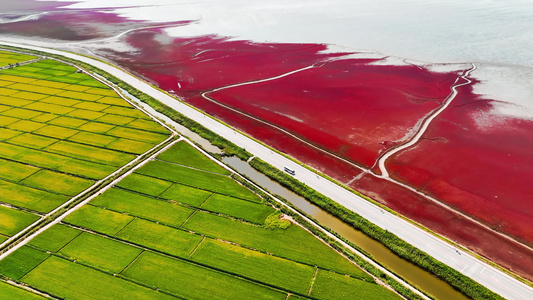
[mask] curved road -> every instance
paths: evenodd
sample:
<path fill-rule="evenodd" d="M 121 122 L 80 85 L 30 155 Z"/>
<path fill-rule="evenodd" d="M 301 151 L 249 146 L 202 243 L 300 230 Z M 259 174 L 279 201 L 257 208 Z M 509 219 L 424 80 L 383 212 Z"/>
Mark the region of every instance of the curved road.
<path fill-rule="evenodd" d="M 97 60 L 76 54 L 41 47 L 5 41 L 3 44 L 22 47 L 66 56 L 95 66 L 117 77 L 199 123 L 234 143 L 244 148 L 255 156 L 282 170 L 285 165 L 296 171 L 296 179 L 312 187 L 319 192 L 357 213 L 380 227 L 388 230 L 407 242 L 418 248 L 451 267 L 468 276 L 502 296 L 509 299 L 533 299 L 533 288 L 528 286 L 503 272 L 479 260 L 467 253 L 456 249 L 451 245 L 433 235 L 394 215 L 382 210 L 377 206 L 326 179 L 320 178 L 313 172 L 277 153 L 273 152 L 267 147 L 240 133 L 195 109 L 154 88 L 150 84 L 139 79 L 125 71 Z"/>

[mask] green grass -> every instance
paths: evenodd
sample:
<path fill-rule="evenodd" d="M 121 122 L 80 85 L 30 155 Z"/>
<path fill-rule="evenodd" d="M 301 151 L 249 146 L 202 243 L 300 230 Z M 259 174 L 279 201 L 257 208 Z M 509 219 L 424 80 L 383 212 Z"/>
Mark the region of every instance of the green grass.
<path fill-rule="evenodd" d="M 36 215 L 2 206 L 0 206 L 0 233 L 7 236 L 11 236 L 15 234 L 26 227 L 39 219 L 40 218 Z"/>
<path fill-rule="evenodd" d="M 153 196 L 157 196 L 162 193 L 173 184 L 167 181 L 162 180 L 155 178 L 134 173 L 121 180 L 117 185 L 117 186 L 134 191 L 142 193 Z"/>
<path fill-rule="evenodd" d="M 176 299 L 167 295 L 135 284 L 102 272 L 56 257 L 51 257 L 40 265 L 23 278 L 22 281 L 40 290 L 56 295 L 61 295 L 61 298 L 72 299 L 94 299 L 95 294 L 110 299 Z"/>
<path fill-rule="evenodd" d="M 1 294 L 4 299 L 31 300 L 29 299 L 42 300 L 46 298 L 44 298 L 39 295 L 17 287 L 4 282 L 0 281 L 0 296 Z"/>
<path fill-rule="evenodd" d="M 374 299 L 378 300 L 385 299 L 402 299 L 400 297 L 391 291 L 376 284 L 362 281 L 358 279 L 326 271 L 319 270 L 314 284 L 312 290 L 311 295 L 323 299 L 341 300 L 344 299 L 354 300 L 359 299 L 370 300 Z"/>
<path fill-rule="evenodd" d="M 44 137 L 42 136 L 29 133 L 24 133 L 22 134 L 17 136 L 7 141 L 10 143 L 18 145 L 25 146 L 32 148 L 41 149 L 46 147 L 58 141 L 57 139 L 48 137 Z"/>
<path fill-rule="evenodd" d="M 317 265 L 322 268 L 334 270 L 362 278 L 368 278 L 368 275 L 352 263 L 343 257 L 303 229 L 295 225 L 291 225 L 286 229 L 269 229 L 262 227 L 247 224 L 239 221 L 235 221 L 222 217 L 205 213 L 197 212 L 184 224 L 183 228 L 212 237 L 229 241 L 254 249 L 274 254 L 278 256 L 312 265 Z"/>
<path fill-rule="evenodd" d="M 192 260 L 237 274 L 299 293 L 306 294 L 309 289 L 310 285 L 315 273 L 315 268 L 310 266 L 247 249 L 219 241 L 206 239 L 194 253 L 191 257 Z"/>
<path fill-rule="evenodd" d="M 14 280 L 18 280 L 46 259 L 50 255 L 40 251 L 27 246 L 23 246 L 17 250 L 7 257 L 0 261 L 0 274 L 8 277 Z"/>
<path fill-rule="evenodd" d="M 122 153 L 116 151 L 104 149 L 87 145 L 83 145 L 66 141 L 60 141 L 46 148 L 47 152 L 48 151 L 73 157 L 106 164 L 117 167 L 123 166 L 135 158 L 135 156 L 130 154 Z"/>
<path fill-rule="evenodd" d="M 139 245 L 180 257 L 187 257 L 196 247 L 203 238 L 200 236 L 166 226 L 141 219 L 136 219 L 117 234 L 116 237 L 133 243 Z"/>
<path fill-rule="evenodd" d="M 159 143 L 165 140 L 168 136 L 168 135 L 144 131 L 136 129 L 131 128 L 119 127 L 115 127 L 106 133 L 113 136 L 120 137 L 130 139 L 138 141 L 142 141 L 150 143 Z"/>
<path fill-rule="evenodd" d="M 106 238 L 85 232 L 83 232 L 62 249 L 61 249 L 60 253 L 72 259 L 75 259 L 80 262 L 108 272 L 119 273 L 133 261 L 143 250 L 129 245 Z"/>
<path fill-rule="evenodd" d="M 65 174 L 55 172 L 47 170 L 42 170 L 30 176 L 22 181 L 21 182 L 27 185 L 37 188 L 71 196 L 74 196 L 93 185 L 94 181 L 73 176 Z"/>
<path fill-rule="evenodd" d="M 29 242 L 30 245 L 35 246 L 47 251 L 56 252 L 58 251 L 68 243 L 80 234 L 82 231 L 61 224 L 57 224 L 40 234 Z"/>
<path fill-rule="evenodd" d="M 26 208 L 44 213 L 50 212 L 50 211 L 67 201 L 69 197 L 48 192 L 0 180 L 0 201 L 20 207 Z"/>
<path fill-rule="evenodd" d="M 217 164 L 184 141 L 182 141 L 177 143 L 171 147 L 161 154 L 157 156 L 158 159 L 183 165 L 188 166 L 199 169 L 213 172 L 226 175 L 232 174 L 230 172 Z"/>
<path fill-rule="evenodd" d="M 148 252 L 144 252 L 124 273 L 124 275 L 139 281 L 173 293 L 181 297 L 192 299 L 278 299 L 282 300 L 286 299 L 287 294 L 231 276 L 211 270 L 189 263 Z"/>
<path fill-rule="evenodd" d="M 120 212 L 124 212 L 131 215 L 159 222 L 173 226 L 178 227 L 195 211 L 191 209 L 181 206 L 128 191 L 116 188 L 113 188 L 108 190 L 104 193 L 91 201 L 91 204 Z"/>
<path fill-rule="evenodd" d="M 1 178 L 17 182 L 31 175 L 40 170 L 39 168 L 19 163 L 2 159 L 0 159 L 0 178 Z"/>
<path fill-rule="evenodd" d="M 158 197 L 186 204 L 197 207 L 198 207 L 213 193 L 195 188 L 178 184 L 174 184 Z"/>
<path fill-rule="evenodd" d="M 260 202 L 260 198 L 249 190 L 237 183 L 229 177 L 225 176 L 196 170 L 162 161 L 157 160 L 149 162 L 135 172 L 166 180 L 167 180 L 182 184 L 207 190 L 226 195 L 244 199 L 248 199 L 253 201 Z"/>
<path fill-rule="evenodd" d="M 268 216 L 276 211 L 273 207 L 231 197 L 217 194 L 213 194 L 200 208 L 207 210 L 224 214 L 258 224 L 263 224 Z"/>
<path fill-rule="evenodd" d="M 92 206 L 88 206 L 86 205 L 72 213 L 63 220 L 65 222 L 112 236 L 114 235 L 134 219 L 134 217 L 103 209 Z"/>

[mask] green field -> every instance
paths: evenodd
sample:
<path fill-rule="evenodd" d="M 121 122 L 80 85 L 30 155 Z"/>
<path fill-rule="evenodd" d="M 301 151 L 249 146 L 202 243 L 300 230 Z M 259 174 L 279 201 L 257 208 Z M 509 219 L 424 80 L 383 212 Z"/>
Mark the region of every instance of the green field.
<path fill-rule="evenodd" d="M 308 291 L 315 273 L 315 267 L 297 263 L 293 261 L 277 257 L 215 240 L 208 239 L 204 241 L 191 257 L 192 260 L 221 269 L 260 281 L 304 294 Z"/>
<path fill-rule="evenodd" d="M 182 165 L 226 175 L 230 175 L 230 172 L 218 165 L 202 154 L 186 142 L 178 142 L 163 153 L 156 157 L 158 159 Z"/>
<path fill-rule="evenodd" d="M 155 254 L 146 251 L 141 257 L 124 272 L 124 275 L 131 278 L 168 291 L 185 298 L 206 299 L 286 299 L 287 294 L 271 289 L 219 272 L 179 260 Z"/>
<path fill-rule="evenodd" d="M 40 218 L 36 215 L 30 213 L 2 206 L 0 206 L 0 234 L 7 236 L 11 236 L 15 234 Z"/>
<path fill-rule="evenodd" d="M 0 203 L 10 204 L 18 208 L 34 211 L 36 215 L 14 209 L 2 209 L 0 217 L 0 234 L 11 236 L 37 219 L 37 213 L 47 213 L 107 176 L 168 137 L 169 132 L 143 113 L 118 96 L 113 90 L 84 73 L 76 73 L 77 68 L 54 60 L 45 59 L 39 61 L 6 69 L 0 71 L 0 154 L 0 184 L 2 188 Z M 20 62 L 38 57 L 1 51 L 2 63 Z M 125 124 L 135 122 L 129 127 Z M 135 140 L 144 136 L 142 141 Z"/>
<path fill-rule="evenodd" d="M 13 253 L 4 259 L 0 261 L 0 273 L 6 276 L 15 280 L 18 280 L 50 256 L 50 255 L 40 251 L 27 246 L 23 246 Z"/>
<path fill-rule="evenodd" d="M 32 299 L 37 300 L 42 300 L 47 299 L 39 295 L 14 286 L 4 282 L 0 281 L 0 296 L 1 294 L 4 299 L 15 299 L 28 300 Z"/>
<path fill-rule="evenodd" d="M 42 263 L 21 279 L 21 281 L 29 285 L 54 295 L 61 295 L 62 298 L 73 299 L 94 299 L 94 295 L 98 295 L 110 299 L 175 299 L 175 298 L 145 287 L 123 280 L 112 275 L 101 272 L 67 260 L 52 256 Z"/>
<path fill-rule="evenodd" d="M 260 202 L 261 200 L 259 197 L 230 178 L 226 176 L 201 171 L 192 169 L 163 161 L 156 160 L 148 163 L 136 171 L 138 173 L 173 182 L 193 187 L 197 187 L 206 190 L 234 197 Z"/>
<path fill-rule="evenodd" d="M 30 241 L 30 245 L 38 247 L 46 251 L 57 252 L 76 237 L 82 233 L 82 232 L 76 229 L 59 224 L 56 224 L 35 238 Z"/>

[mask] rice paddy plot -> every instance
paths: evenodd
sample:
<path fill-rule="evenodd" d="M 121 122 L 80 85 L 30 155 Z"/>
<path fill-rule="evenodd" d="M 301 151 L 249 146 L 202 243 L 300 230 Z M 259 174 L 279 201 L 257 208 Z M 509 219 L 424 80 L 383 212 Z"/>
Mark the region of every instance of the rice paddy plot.
<path fill-rule="evenodd" d="M 86 300 L 84 299 L 94 299 L 94 295 L 98 295 L 112 299 L 175 299 L 175 298 L 119 278 L 67 260 L 53 256 L 51 256 L 21 279 L 21 281 L 42 291 L 55 295 L 61 295 L 61 298 Z"/>
<path fill-rule="evenodd" d="M 143 250 L 129 245 L 100 236 L 88 233 L 89 232 L 83 232 L 75 238 L 58 252 L 70 259 L 74 259 L 84 264 L 98 268 L 107 272 L 115 273 L 119 273 L 131 263 Z"/>
<path fill-rule="evenodd" d="M 17 76 L 4 74 L 4 70 L 1 74 L 0 72 L 0 81 L 5 81 L 17 83 L 27 83 L 31 82 L 36 81 L 36 79 L 24 77 L 22 76 Z"/>
<path fill-rule="evenodd" d="M 39 102 L 41 102 L 65 106 L 69 107 L 82 102 L 82 101 L 68 98 L 52 96 L 51 96 L 40 100 Z"/>
<path fill-rule="evenodd" d="M 46 126 L 41 128 L 35 131 L 34 132 L 34 133 L 45 136 L 52 137 L 59 139 L 65 139 L 79 132 L 80 131 L 76 130 L 59 126 L 52 125 L 48 125 Z"/>
<path fill-rule="evenodd" d="M 88 94 L 84 92 L 68 91 L 63 91 L 59 93 L 58 92 L 57 96 L 79 100 L 88 101 L 95 101 L 103 97 L 99 95 L 89 94 Z"/>
<path fill-rule="evenodd" d="M 61 89 L 54 88 L 50 87 L 32 84 L 21 83 L 17 83 L 15 84 L 10 86 L 10 89 L 18 90 L 23 91 L 27 91 L 41 94 L 52 95 L 58 94 L 59 93 L 64 91 Z"/>
<path fill-rule="evenodd" d="M 67 140 L 75 142 L 80 143 L 97 146 L 99 147 L 103 147 L 115 141 L 117 139 L 114 137 L 108 136 L 100 134 L 98 134 L 87 132 L 80 132 L 76 134 L 67 138 Z"/>
<path fill-rule="evenodd" d="M 122 166 L 134 159 L 134 155 L 119 152 L 81 144 L 64 141 L 60 141 L 44 149 L 48 151 L 68 156 L 80 158 L 86 160 L 102 163 L 118 167 Z"/>
<path fill-rule="evenodd" d="M 119 97 L 115 91 L 109 88 L 90 88 L 85 91 L 87 93 L 99 95 L 103 96 L 107 96 L 116 98 L 120 98 Z M 123 101 L 124 103 L 124 100 L 120 100 Z"/>
<path fill-rule="evenodd" d="M 130 127 L 143 130 L 156 132 L 166 134 L 168 133 L 168 130 L 166 129 L 158 123 L 154 121 L 141 119 L 137 119 L 127 124 L 129 125 L 126 126 Z"/>
<path fill-rule="evenodd" d="M 97 206 L 116 211 L 158 222 L 175 227 L 179 227 L 195 210 L 167 202 L 125 190 L 116 188 L 113 188 L 108 190 L 91 201 L 91 204 Z"/>
<path fill-rule="evenodd" d="M 206 213 L 196 212 L 181 228 L 211 237 L 233 242 L 237 244 L 264 252 L 268 252 L 281 257 L 311 265 L 315 265 L 325 269 L 332 270 L 362 278 L 368 278 L 368 275 L 352 263 L 343 257 L 303 229 L 295 225 L 291 225 L 286 229 L 270 229 L 253 225 Z M 314 249 L 311 255 L 309 249 Z"/>
<path fill-rule="evenodd" d="M 37 247 L 46 251 L 57 252 L 71 241 L 76 237 L 82 233 L 82 231 L 72 228 L 62 224 L 56 224 L 51 227 L 47 230 L 30 241 L 29 244 L 32 246 Z"/>
<path fill-rule="evenodd" d="M 6 276 L 15 280 L 18 280 L 50 256 L 50 255 L 40 251 L 27 246 L 23 246 L 15 251 L 15 252 L 4 259 L 0 261 L 0 274 Z"/>
<path fill-rule="evenodd" d="M 250 278 L 286 289 L 303 294 L 307 294 L 315 273 L 315 267 L 297 263 L 296 262 L 240 247 L 219 241 L 210 239 L 205 239 L 191 257 L 192 260 L 211 266 Z"/>
<path fill-rule="evenodd" d="M 110 143 L 106 146 L 106 148 L 115 150 L 119 150 L 125 152 L 136 154 L 141 154 L 149 150 L 153 147 L 153 144 L 144 142 L 136 141 L 128 139 L 121 138 L 117 138 L 116 140 Z"/>
<path fill-rule="evenodd" d="M 96 121 L 110 124 L 123 126 L 135 120 L 134 118 L 116 115 L 110 114 L 105 114 L 105 115 L 97 119 L 96 120 Z"/>
<path fill-rule="evenodd" d="M 4 116 L 14 117 L 20 119 L 31 119 L 42 114 L 41 112 L 38 112 L 30 110 L 19 108 L 12 108 L 11 110 L 5 111 L 1 114 Z"/>
<path fill-rule="evenodd" d="M 112 106 L 102 111 L 106 113 L 130 117 L 135 118 L 152 120 L 149 117 L 140 111 L 131 107 L 124 107 Z"/>
<path fill-rule="evenodd" d="M 30 213 L 14 209 L 2 206 L 0 206 L 0 234 L 7 236 L 11 236 L 17 233 L 26 227 L 39 219 L 39 216 L 31 214 Z"/>
<path fill-rule="evenodd" d="M 83 109 L 77 109 L 75 110 L 70 112 L 65 115 L 75 118 L 92 121 L 97 119 L 104 115 L 104 113 L 100 112 Z"/>
<path fill-rule="evenodd" d="M 123 274 L 125 276 L 175 294 L 180 297 L 199 299 L 278 299 L 283 300 L 287 298 L 287 294 L 267 287 L 226 274 L 212 270 L 190 263 L 148 252 L 144 252 Z"/>
<path fill-rule="evenodd" d="M 142 193 L 153 196 L 157 196 L 162 193 L 173 184 L 170 182 L 151 177 L 146 176 L 139 174 L 134 173 L 121 180 L 117 185 L 117 186 L 134 191 Z M 202 202 L 211 194 L 209 193 Z"/>
<path fill-rule="evenodd" d="M 158 159 L 199 169 L 213 172 L 226 175 L 230 175 L 230 172 L 213 161 L 201 153 L 193 147 L 186 142 L 182 141 L 175 144 L 171 147 L 161 154 L 157 156 L 157 160 Z"/>
<path fill-rule="evenodd" d="M 17 182 L 27 177 L 40 170 L 40 169 L 35 167 L 3 159 L 0 159 L 0 178 L 12 181 Z M 2 193 L 4 192 L 2 189 Z"/>
<path fill-rule="evenodd" d="M 25 208 L 43 213 L 49 212 L 65 202 L 69 199 L 69 197 L 48 192 L 25 186 L 6 181 L 0 180 L 0 190 L 2 191 L 0 194 L 0 202 L 8 203 L 15 206 Z"/>
<path fill-rule="evenodd" d="M 202 240 L 201 236 L 193 234 L 177 229 L 141 219 L 136 219 L 117 234 L 116 237 L 138 245 L 142 246 L 180 257 L 188 257 L 190 254 Z"/>
<path fill-rule="evenodd" d="M 48 95 L 23 91 L 9 95 L 12 97 L 14 97 L 22 99 L 35 101 L 38 100 L 48 97 Z"/>
<path fill-rule="evenodd" d="M 0 126 L 6 126 L 17 122 L 21 119 L 11 117 L 3 116 L 0 119 Z"/>
<path fill-rule="evenodd" d="M 98 103 L 108 104 L 110 105 L 126 107 L 130 107 L 131 105 L 126 101 L 121 98 L 106 96 L 96 101 Z"/>
<path fill-rule="evenodd" d="M 65 195 L 74 196 L 93 185 L 94 181 L 61 173 L 45 170 L 40 170 L 40 171 L 24 179 L 21 183 L 32 187 Z"/>
<path fill-rule="evenodd" d="M 1 295 L 7 299 L 31 300 L 42 300 L 47 299 L 37 294 L 35 294 L 22 288 L 17 287 L 4 282 L 0 281 L 0 295 Z"/>
<path fill-rule="evenodd" d="M 144 131 L 130 128 L 120 127 L 115 127 L 106 133 L 113 136 L 120 137 L 130 139 L 138 141 L 142 141 L 150 143 L 159 143 L 163 141 L 167 138 L 167 135 Z"/>
<path fill-rule="evenodd" d="M 210 211 L 227 215 L 250 222 L 258 224 L 263 224 L 268 216 L 276 211 L 273 207 L 257 203 L 218 194 L 214 194 L 202 204 L 201 208 Z"/>
<path fill-rule="evenodd" d="M 226 195 L 240 198 L 258 202 L 262 202 L 260 198 L 252 192 L 236 182 L 232 179 L 230 177 L 211 173 L 197 170 L 162 161 L 157 160 L 149 162 L 135 172 L 142 174 L 190 186 L 195 187 Z"/>
<path fill-rule="evenodd" d="M 80 130 L 96 133 L 104 133 L 115 127 L 115 126 L 107 124 L 96 122 L 89 122 L 77 128 Z"/>
<path fill-rule="evenodd" d="M 27 147 L 37 149 L 41 149 L 49 146 L 54 143 L 58 141 L 58 139 L 43 136 L 30 133 L 24 133 L 10 139 L 6 142 L 13 144 Z"/>
<path fill-rule="evenodd" d="M 91 179 L 96 180 L 102 179 L 107 176 L 114 172 L 116 168 L 108 165 L 71 158 L 68 162 L 57 167 L 55 170 L 75 175 L 82 177 Z"/>
<path fill-rule="evenodd" d="M 37 130 L 47 125 L 42 123 L 26 120 L 20 120 L 10 124 L 7 126 L 8 128 L 26 132 L 32 132 Z M 2 117 L 2 119 L 4 118 L 6 117 Z"/>
<path fill-rule="evenodd" d="M 63 220 L 66 224 L 67 223 L 88 229 L 108 235 L 113 236 L 128 224 L 134 220 L 134 217 L 108 210 L 103 209 L 88 205 L 90 206 L 85 206 L 75 211 Z"/>
<path fill-rule="evenodd" d="M 48 103 L 37 102 L 33 102 L 23 107 L 25 108 L 37 111 L 55 114 L 58 115 L 62 115 L 70 112 L 74 110 L 74 108 L 59 105 Z"/>
<path fill-rule="evenodd" d="M 52 114 L 48 113 L 44 113 L 44 114 L 37 116 L 31 119 L 31 120 L 36 122 L 45 123 L 52 120 L 53 119 L 57 118 L 59 116 Z"/>
<path fill-rule="evenodd" d="M 334 300 L 341 299 L 345 299 L 349 300 L 356 299 L 366 300 L 369 299 L 374 299 L 378 300 L 383 299 L 402 299 L 393 292 L 376 284 L 363 281 L 358 279 L 328 271 L 319 270 L 310 295 L 322 299 L 330 299 Z"/>
<path fill-rule="evenodd" d="M 201 207 L 199 206 L 207 200 L 213 193 L 208 191 L 179 184 L 172 184 L 166 191 L 159 196 L 161 198 L 186 204 L 196 207 Z"/>
<path fill-rule="evenodd" d="M 9 96 L 4 96 L 0 97 L 0 104 L 2 104 L 8 106 L 17 107 L 21 107 L 23 106 L 31 103 L 35 101 L 33 100 L 27 100 L 13 97 Z"/>
<path fill-rule="evenodd" d="M 14 130 L 13 130 L 6 128 L 0 128 L 0 141 L 2 141 L 10 139 L 20 134 L 21 134 L 21 132 Z"/>

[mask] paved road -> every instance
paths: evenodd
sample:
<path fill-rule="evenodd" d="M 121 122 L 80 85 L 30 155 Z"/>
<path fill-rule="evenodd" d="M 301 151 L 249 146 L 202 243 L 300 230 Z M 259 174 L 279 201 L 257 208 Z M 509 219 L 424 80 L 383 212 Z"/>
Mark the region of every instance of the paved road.
<path fill-rule="evenodd" d="M 297 179 L 355 212 L 377 225 L 395 234 L 399 237 L 444 263 L 468 276 L 502 296 L 509 299 L 533 299 L 533 289 L 517 280 L 462 251 L 456 251 L 453 246 L 407 222 L 400 218 L 385 211 L 341 187 L 329 181 L 319 177 L 311 171 L 272 151 L 264 146 L 205 115 L 201 112 L 182 103 L 126 72 L 102 62 L 76 54 L 34 46 L 3 42 L 4 44 L 29 48 L 67 56 L 95 66 L 108 72 L 169 106 L 236 144 L 272 165 L 280 169 L 287 166 L 295 170 Z"/>

